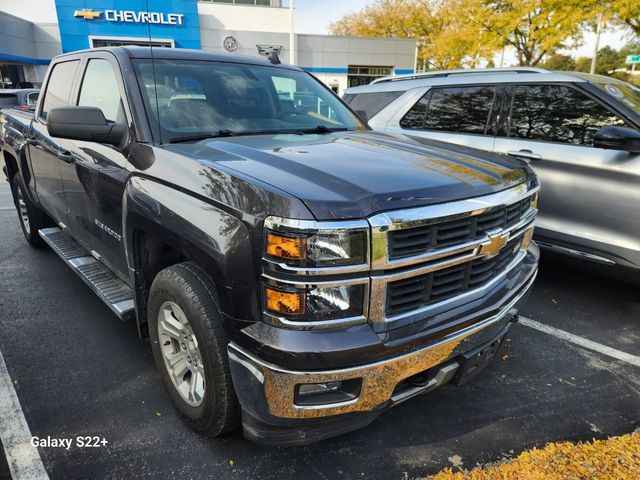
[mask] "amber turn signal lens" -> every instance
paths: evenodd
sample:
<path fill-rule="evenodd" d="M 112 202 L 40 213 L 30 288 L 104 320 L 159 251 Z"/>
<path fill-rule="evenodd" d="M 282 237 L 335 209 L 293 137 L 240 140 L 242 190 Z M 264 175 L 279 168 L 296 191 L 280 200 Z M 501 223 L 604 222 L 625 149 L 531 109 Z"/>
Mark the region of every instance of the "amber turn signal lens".
<path fill-rule="evenodd" d="M 266 253 L 269 255 L 285 259 L 302 260 L 306 259 L 306 239 L 302 237 L 288 237 L 268 232 L 266 242 Z"/>
<path fill-rule="evenodd" d="M 273 312 L 291 315 L 295 315 L 304 313 L 304 294 L 300 292 L 287 292 L 273 289 L 266 286 L 265 291 L 267 309 Z"/>
<path fill-rule="evenodd" d="M 534 229 L 533 227 L 526 230 L 523 234 L 522 242 L 521 244 L 521 248 L 526 249 L 528 248 L 531 243 L 533 235 Z"/>

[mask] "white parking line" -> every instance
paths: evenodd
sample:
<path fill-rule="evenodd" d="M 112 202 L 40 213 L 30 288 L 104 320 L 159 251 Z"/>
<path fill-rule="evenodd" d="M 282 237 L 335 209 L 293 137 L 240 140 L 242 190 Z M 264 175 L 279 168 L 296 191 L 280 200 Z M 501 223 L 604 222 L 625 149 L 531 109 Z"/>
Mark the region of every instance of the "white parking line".
<path fill-rule="evenodd" d="M 13 480 L 44 480 L 49 479 L 37 449 L 31 443 L 32 436 L 21 408 L 14 388 L 1 353 L 0 354 L 0 435 Z"/>
<path fill-rule="evenodd" d="M 552 327 L 519 315 L 519 321 L 518 323 L 548 334 L 577 345 L 625 362 L 635 366 L 640 367 L 640 357 L 609 347 L 562 330 Z"/>

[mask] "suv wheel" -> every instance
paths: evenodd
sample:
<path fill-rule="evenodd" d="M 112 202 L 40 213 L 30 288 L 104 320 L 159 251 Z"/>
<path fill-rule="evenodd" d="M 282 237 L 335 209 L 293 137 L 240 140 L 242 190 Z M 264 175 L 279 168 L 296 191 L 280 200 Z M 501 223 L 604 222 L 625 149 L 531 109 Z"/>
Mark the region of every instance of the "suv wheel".
<path fill-rule="evenodd" d="M 153 281 L 150 292 L 148 314 L 149 330 L 154 359 L 163 381 L 175 405 L 190 426 L 195 430 L 205 432 L 213 436 L 222 434 L 234 429 L 239 418 L 239 406 L 234 392 L 228 363 L 227 348 L 228 341 L 224 328 L 213 283 L 202 269 L 193 263 L 188 262 L 175 265 L 162 270 Z"/>
<path fill-rule="evenodd" d="M 50 218 L 34 206 L 26 195 L 18 174 L 14 174 L 11 184 L 14 201 L 19 217 L 20 224 L 24 235 L 27 241 L 33 246 L 39 248 L 43 247 L 45 243 L 39 235 L 38 231 L 43 228 L 49 227 L 54 225 Z"/>

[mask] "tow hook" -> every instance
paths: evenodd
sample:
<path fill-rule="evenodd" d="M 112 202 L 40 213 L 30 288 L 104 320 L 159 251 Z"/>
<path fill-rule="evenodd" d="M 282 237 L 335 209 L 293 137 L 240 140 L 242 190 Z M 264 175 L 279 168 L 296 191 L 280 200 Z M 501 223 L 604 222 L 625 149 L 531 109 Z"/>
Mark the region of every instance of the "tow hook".
<path fill-rule="evenodd" d="M 510 316 L 509 322 L 513 323 L 517 323 L 519 320 L 518 310 L 514 308 L 508 311 L 508 315 Z"/>

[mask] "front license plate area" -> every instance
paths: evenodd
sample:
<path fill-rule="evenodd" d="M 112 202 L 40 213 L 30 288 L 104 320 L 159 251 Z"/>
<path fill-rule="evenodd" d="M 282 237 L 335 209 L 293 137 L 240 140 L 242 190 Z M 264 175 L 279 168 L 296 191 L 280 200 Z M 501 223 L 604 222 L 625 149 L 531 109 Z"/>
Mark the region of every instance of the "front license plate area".
<path fill-rule="evenodd" d="M 506 333 L 500 337 L 487 344 L 479 347 L 462 355 L 457 359 L 460 365 L 460 367 L 451 382 L 455 384 L 463 384 L 481 372 L 493 359 L 496 355 L 506 335 Z"/>

